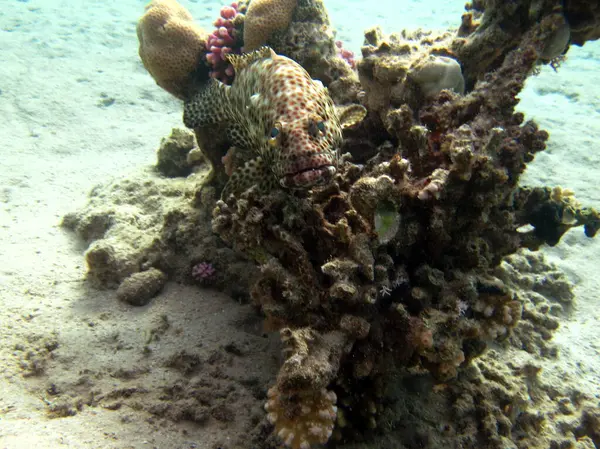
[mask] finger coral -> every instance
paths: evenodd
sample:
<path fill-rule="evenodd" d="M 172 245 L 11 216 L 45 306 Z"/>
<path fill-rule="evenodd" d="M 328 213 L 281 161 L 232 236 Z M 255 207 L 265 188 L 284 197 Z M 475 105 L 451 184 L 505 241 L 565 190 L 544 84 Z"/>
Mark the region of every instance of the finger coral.
<path fill-rule="evenodd" d="M 220 16 L 214 23 L 216 30 L 208 36 L 206 47 L 208 52 L 206 56 L 207 63 L 211 66 L 210 76 L 219 80 L 227 84 L 231 84 L 234 74 L 233 66 L 224 59 L 227 54 L 237 54 L 241 53 L 241 44 L 238 38 L 238 31 L 236 28 L 236 23 L 240 17 L 238 9 L 238 4 L 235 2 L 228 6 L 224 6 L 220 11 Z"/>
<path fill-rule="evenodd" d="M 198 68 L 205 51 L 206 43 L 206 33 L 194 23 L 191 14 L 175 0 L 154 0 L 146 6 L 146 11 L 137 24 L 137 32 L 139 43 L 139 54 L 144 66 L 152 76 L 158 85 L 179 99 L 185 99 L 189 93 L 193 83 L 193 74 Z"/>
<path fill-rule="evenodd" d="M 274 32 L 286 29 L 290 24 L 293 12 L 297 4 L 297 0 L 252 0 L 249 4 L 244 23 L 244 30 L 243 34 L 244 48 L 246 52 L 254 50 L 266 44 L 268 39 Z"/>

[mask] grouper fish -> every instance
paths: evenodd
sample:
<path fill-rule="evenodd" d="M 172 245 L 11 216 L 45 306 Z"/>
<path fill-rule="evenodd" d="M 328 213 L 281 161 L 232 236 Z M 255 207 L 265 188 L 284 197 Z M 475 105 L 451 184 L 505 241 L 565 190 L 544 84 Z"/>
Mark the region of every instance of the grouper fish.
<path fill-rule="evenodd" d="M 231 86 L 212 80 L 184 104 L 184 124 L 190 128 L 215 126 L 216 129 L 225 129 L 232 147 L 224 158 L 226 170 L 230 177 L 221 195 L 223 199 L 232 194 L 236 195 L 255 185 L 260 191 L 267 192 L 277 187 L 287 189 L 308 189 L 314 186 L 329 183 L 337 171 L 342 141 L 342 129 L 360 122 L 366 114 L 365 108 L 358 105 L 347 107 L 339 115 L 327 90 L 320 81 L 312 79 L 305 69 L 293 60 L 277 54 L 270 48 L 264 47 L 256 51 L 242 55 L 227 55 L 235 71 L 235 80 Z"/>

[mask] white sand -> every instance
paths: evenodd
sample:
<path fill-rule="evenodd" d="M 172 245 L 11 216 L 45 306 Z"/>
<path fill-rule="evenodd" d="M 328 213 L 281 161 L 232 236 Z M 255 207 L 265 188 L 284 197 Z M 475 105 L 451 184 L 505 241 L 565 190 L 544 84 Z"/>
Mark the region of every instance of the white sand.
<path fill-rule="evenodd" d="M 43 378 L 24 378 L 19 367 L 22 356 L 14 346 L 23 342 L 34 345 L 37 335 L 45 339 L 55 333 L 59 342 L 58 359 L 66 375 L 86 370 L 104 372 L 123 360 L 123 355 L 115 355 L 101 342 L 119 328 L 125 344 L 137 344 L 140 328 L 159 318 L 165 307 L 181 301 L 180 313 L 236 313 L 230 299 L 181 287 L 170 286 L 149 308 L 134 310 L 117 303 L 112 292 L 92 291 L 84 284 L 83 246 L 57 226 L 61 217 L 84 203 L 86 194 L 93 186 L 115 177 L 123 177 L 153 163 L 158 140 L 180 123 L 180 105 L 155 85 L 138 61 L 135 24 L 145 1 L 91 0 L 84 2 L 37 0 L 3 2 L 0 11 L 0 134 L 3 146 L 0 167 L 0 448 L 189 447 L 181 428 L 159 429 L 144 421 L 102 408 L 89 408 L 69 419 L 47 419 L 47 401 L 52 401 Z M 530 80 L 520 108 L 552 133 L 548 151 L 537 156 L 525 181 L 570 186 L 585 204 L 600 206 L 598 183 L 600 168 L 600 91 L 597 74 L 600 69 L 600 42 L 570 50 L 568 60 L 557 73 L 545 67 L 541 76 Z M 559 375 L 565 370 L 591 389 L 600 390 L 600 322 L 598 265 L 600 242 L 584 238 L 582 228 L 569 233 L 556 248 L 545 251 L 577 283 L 577 304 L 572 320 L 563 324 L 557 336 L 562 355 L 559 364 L 546 366 L 546 376 Z M 384 22 L 386 31 L 398 30 L 405 26 L 442 27 L 459 22 L 463 1 L 441 1 L 433 16 L 421 7 L 428 2 L 405 1 L 400 11 L 396 1 L 379 2 L 377 11 L 368 2 L 353 0 L 337 4 L 328 0 L 333 20 L 351 49 L 358 50 L 363 28 Z M 215 2 L 210 9 L 199 2 L 182 1 L 207 28 L 221 6 Z M 190 322 L 185 334 L 190 338 L 205 330 Z M 215 436 L 207 434 L 196 447 L 211 447 Z M 234 323 L 230 315 L 217 322 L 224 327 Z M 181 298 L 196 298 L 198 307 L 192 307 Z M 219 346 L 217 336 L 207 344 Z"/>

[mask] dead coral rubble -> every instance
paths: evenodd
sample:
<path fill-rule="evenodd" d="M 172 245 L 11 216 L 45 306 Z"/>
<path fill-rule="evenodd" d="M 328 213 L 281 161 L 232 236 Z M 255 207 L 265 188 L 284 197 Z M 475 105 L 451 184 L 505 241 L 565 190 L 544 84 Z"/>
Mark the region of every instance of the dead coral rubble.
<path fill-rule="evenodd" d="M 519 187 L 519 178 L 536 153 L 544 149 L 548 134 L 514 110 L 525 81 L 540 61 L 543 44 L 555 22 L 553 16 L 529 27 L 515 46 L 505 49 L 498 65 L 486 62 L 467 72 L 467 79 L 480 79 L 462 94 L 445 83 L 434 95 L 423 95 L 423 87 L 407 88 L 414 61 L 441 55 L 451 41 L 431 39 L 427 49 L 412 53 L 399 38 L 388 38 L 376 30 L 369 32 L 358 69 L 364 92 L 362 100 L 371 113 L 369 122 L 351 135 L 356 164 L 345 161 L 332 185 L 294 196 L 281 192 L 261 197 L 253 190 L 217 203 L 212 228 L 225 240 L 260 264 L 261 272 L 252 289 L 252 297 L 261 308 L 270 327 L 281 330 L 285 342 L 297 337 L 298 342 L 285 352 L 286 359 L 266 407 L 276 431 L 288 446 L 306 448 L 323 440 L 305 438 L 307 417 L 315 413 L 314 404 L 319 402 L 323 419 L 331 413 L 331 403 L 317 398 L 337 397 L 337 428 L 331 435 L 342 440 L 382 426 L 384 376 L 409 370 L 426 375 L 438 383 L 449 382 L 492 342 L 504 342 L 522 317 L 524 300 L 495 271 L 503 259 L 523 248 L 537 249 L 543 243 L 555 245 L 567 228 L 584 224 L 588 237 L 596 234 L 600 215 L 595 210 L 582 208 L 571 196 L 552 189 Z M 511 431 L 490 439 L 486 429 L 513 425 L 508 418 L 475 428 L 465 447 L 478 447 L 477 441 L 489 442 L 489 447 L 503 449 L 511 438 Z M 384 136 L 374 157 L 361 160 L 361 140 L 368 151 L 373 135 Z M 329 424 L 315 423 L 315 435 L 327 429 Z M 445 62 L 440 65 L 440 83 L 446 81 Z"/>
<path fill-rule="evenodd" d="M 213 188 L 205 186 L 209 168 L 201 164 L 187 177 L 162 177 L 158 172 L 186 174 L 194 169 L 189 161 L 196 157 L 191 155 L 197 152 L 192 132 L 182 129 L 174 129 L 170 137 L 161 141 L 156 169 L 147 170 L 141 175 L 95 187 L 90 194 L 89 202 L 84 209 L 67 215 L 63 218 L 62 226 L 75 232 L 87 245 L 85 256 L 88 270 L 86 278 L 99 288 L 118 288 L 117 297 L 134 305 L 143 305 L 160 291 L 167 275 L 169 279 L 187 283 L 197 283 L 193 276 L 193 267 L 199 263 L 209 261 L 216 269 L 210 284 L 238 298 L 247 298 L 250 280 L 256 269 L 222 242 L 210 229 L 211 210 L 214 206 L 216 195 Z"/>
<path fill-rule="evenodd" d="M 456 40 L 453 45 L 453 50 L 463 64 L 463 69 L 467 74 L 468 85 L 471 85 L 491 69 L 499 67 L 509 51 L 519 46 L 527 33 L 533 28 L 538 28 L 539 48 L 541 62 L 549 62 L 567 52 L 570 44 L 582 45 L 587 41 L 600 39 L 600 3 L 596 0 L 579 0 L 560 2 L 556 0 L 486 1 L 477 0 L 467 3 L 467 12 L 463 16 L 459 34 L 462 38 Z"/>

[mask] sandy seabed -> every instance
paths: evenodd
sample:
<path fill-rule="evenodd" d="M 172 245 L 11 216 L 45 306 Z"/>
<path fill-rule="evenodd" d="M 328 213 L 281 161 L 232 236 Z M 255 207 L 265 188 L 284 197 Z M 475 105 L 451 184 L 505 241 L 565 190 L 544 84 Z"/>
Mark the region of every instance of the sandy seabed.
<path fill-rule="evenodd" d="M 51 448 L 64 446 L 76 448 L 215 448 L 243 434 L 245 428 L 262 417 L 260 387 L 275 377 L 280 359 L 275 339 L 263 335 L 261 325 L 251 308 L 213 291 L 171 284 L 148 306 L 136 309 L 116 301 L 114 291 L 96 291 L 85 282 L 84 244 L 58 226 L 62 216 L 84 205 L 87 193 L 95 185 L 140 174 L 154 163 L 157 144 L 175 126 L 181 126 L 181 105 L 157 87 L 138 60 L 135 26 L 145 1 L 22 1 L 4 1 L 0 10 L 0 133 L 3 142 L 0 170 L 0 448 Z M 551 133 L 548 150 L 537 155 L 523 183 L 569 186 L 584 204 L 600 206 L 600 151 L 600 91 L 597 74 L 600 70 L 600 43 L 592 42 L 581 48 L 572 48 L 557 73 L 547 67 L 528 83 L 519 108 Z M 600 242 L 585 238 L 580 228 L 568 233 L 557 247 L 543 250 L 575 283 L 576 305 L 553 339 L 560 349 L 559 360 L 542 361 L 545 381 L 575 380 L 584 392 L 600 393 L 600 310 L 598 306 Z M 363 28 L 381 22 L 389 33 L 405 26 L 442 27 L 459 22 L 463 2 L 437 2 L 433 25 L 430 12 L 421 10 L 423 2 L 408 2 L 393 21 L 393 2 L 380 2 L 378 11 L 370 11 L 363 2 L 327 3 L 342 38 L 357 51 Z M 206 392 L 207 416 L 186 416 L 185 398 L 178 397 L 172 371 L 181 379 L 194 372 L 198 390 Z M 151 402 L 154 389 L 171 396 L 176 407 L 154 411 L 172 421 L 149 419 L 134 406 L 137 395 Z M 182 2 L 205 27 L 218 15 L 219 3 Z M 143 350 L 149 346 L 155 359 L 166 359 L 171 369 L 158 362 L 155 367 Z M 123 408 L 121 398 L 134 398 Z M 156 407 L 165 400 L 156 396 Z"/>

